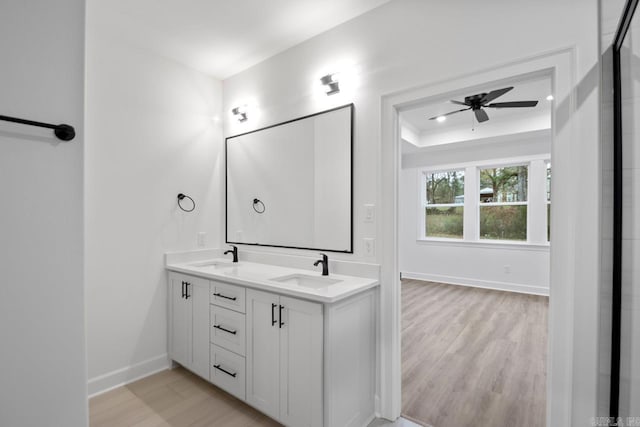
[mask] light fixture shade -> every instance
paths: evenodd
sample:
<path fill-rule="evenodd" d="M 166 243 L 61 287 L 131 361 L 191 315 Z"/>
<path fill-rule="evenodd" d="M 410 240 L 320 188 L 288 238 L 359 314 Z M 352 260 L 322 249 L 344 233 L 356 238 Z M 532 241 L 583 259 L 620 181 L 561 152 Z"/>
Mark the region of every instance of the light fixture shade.
<path fill-rule="evenodd" d="M 320 78 L 321 83 L 325 86 L 325 91 L 327 95 L 332 95 L 340 92 L 339 83 L 337 74 L 328 74 Z"/>

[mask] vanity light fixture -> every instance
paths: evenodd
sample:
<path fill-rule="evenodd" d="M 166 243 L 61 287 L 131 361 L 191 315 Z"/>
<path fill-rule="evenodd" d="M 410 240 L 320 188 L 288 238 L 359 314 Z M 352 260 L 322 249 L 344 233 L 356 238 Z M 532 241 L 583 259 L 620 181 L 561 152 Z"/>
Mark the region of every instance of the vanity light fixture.
<path fill-rule="evenodd" d="M 233 114 L 238 120 L 241 123 L 246 121 L 248 117 L 247 116 L 247 111 L 246 106 L 240 106 L 232 109 Z"/>
<path fill-rule="evenodd" d="M 325 86 L 325 91 L 327 95 L 332 95 L 340 92 L 339 81 L 339 75 L 336 73 L 332 74 L 328 74 L 320 78 L 321 83 Z"/>

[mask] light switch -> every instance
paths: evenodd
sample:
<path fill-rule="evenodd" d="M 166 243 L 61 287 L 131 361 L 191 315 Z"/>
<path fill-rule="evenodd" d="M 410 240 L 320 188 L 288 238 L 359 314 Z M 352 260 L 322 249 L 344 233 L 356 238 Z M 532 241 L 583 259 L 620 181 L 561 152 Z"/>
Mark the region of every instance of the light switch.
<path fill-rule="evenodd" d="M 373 238 L 365 238 L 363 239 L 364 243 L 364 248 L 365 256 L 369 256 L 371 257 L 375 256 L 375 239 Z"/>
<path fill-rule="evenodd" d="M 198 247 L 205 247 L 206 245 L 206 239 L 207 233 L 205 232 L 198 232 L 197 235 L 197 243 Z"/>
<path fill-rule="evenodd" d="M 373 204 L 365 204 L 364 206 L 365 210 L 364 221 L 370 223 L 375 221 L 375 205 Z"/>

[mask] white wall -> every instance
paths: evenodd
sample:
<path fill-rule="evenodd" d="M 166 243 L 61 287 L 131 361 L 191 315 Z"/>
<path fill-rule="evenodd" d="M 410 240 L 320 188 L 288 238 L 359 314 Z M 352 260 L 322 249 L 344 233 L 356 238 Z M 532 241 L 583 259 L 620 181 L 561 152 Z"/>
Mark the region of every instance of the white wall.
<path fill-rule="evenodd" d="M 225 134 L 231 135 L 352 101 L 355 105 L 355 252 L 353 256 L 337 254 L 333 257 L 381 262 L 380 248 L 392 246 L 392 241 L 380 241 L 383 232 L 391 223 L 364 223 L 363 203 L 375 203 L 380 221 L 381 157 L 381 138 L 381 97 L 414 87 L 426 85 L 567 47 L 575 48 L 572 96 L 558 111 L 564 121 L 559 126 L 575 126 L 574 140 L 580 141 L 581 150 L 575 153 L 571 166 L 576 178 L 591 188 L 598 188 L 599 177 L 598 124 L 598 63 L 597 2 L 578 0 L 548 0 L 533 2 L 479 2 L 468 0 L 452 2 L 426 2 L 418 0 L 396 0 L 290 49 L 224 81 Z M 599 198 L 581 199 L 570 181 L 566 191 L 580 209 L 571 226 L 576 267 L 562 295 L 570 295 L 575 309 L 567 314 L 572 320 L 568 327 L 574 331 L 573 340 L 567 341 L 568 351 L 579 348 L 570 366 L 557 365 L 558 375 L 551 386 L 556 397 L 550 412 L 560 423 L 582 425 L 594 413 L 596 402 L 592 393 L 597 360 L 593 332 L 597 327 L 599 260 L 598 230 Z M 352 71 L 354 84 L 351 90 L 328 98 L 317 87 L 317 79 L 327 71 Z M 257 106 L 257 114 L 245 124 L 234 123 L 229 110 L 248 101 Z M 377 256 L 364 256 L 362 238 L 377 237 Z M 382 284 L 383 304 L 394 286 L 390 281 Z M 393 341 L 384 329 L 382 346 L 389 349 Z M 498 22 L 499 25 L 484 26 L 480 38 L 477 32 L 479 22 Z M 386 354 L 382 363 L 389 366 L 393 359 Z M 556 316 L 561 314 L 562 306 L 552 306 Z M 389 416 L 394 410 L 383 407 L 383 415 Z M 579 284 L 580 292 L 573 294 L 574 284 Z M 573 108 L 579 112 L 574 115 L 566 116 Z M 384 377 L 385 386 L 391 385 Z"/>
<path fill-rule="evenodd" d="M 492 242 L 450 242 L 418 240 L 421 218 L 419 211 L 421 189 L 418 181 L 424 168 L 529 156 L 548 156 L 551 148 L 551 135 L 549 131 L 540 131 L 529 134 L 506 136 L 443 146 L 423 148 L 416 152 L 403 154 L 399 191 L 399 212 L 400 268 L 402 277 L 489 288 L 547 295 L 549 291 L 549 248 L 541 245 L 508 245 Z"/>
<path fill-rule="evenodd" d="M 102 21 L 101 7 L 109 6 L 104 2 L 90 1 L 88 5 L 87 56 L 86 235 L 86 297 L 89 392 L 93 393 L 167 366 L 167 289 L 163 255 L 167 251 L 196 249 L 198 232 L 207 232 L 207 242 L 215 244 L 221 240 L 221 217 L 222 195 L 218 179 L 223 163 L 221 129 L 220 117 L 221 87 L 220 82 L 145 50 L 139 49 L 118 37 L 111 23 Z M 193 197 L 197 205 L 195 212 L 185 213 L 178 209 L 175 196 L 181 192 Z"/>
<path fill-rule="evenodd" d="M 0 53 L 2 60 L 0 71 L 0 114 L 53 123 L 68 123 L 76 128 L 77 136 L 72 142 L 59 142 L 50 130 L 0 122 L 0 194 L 3 200 L 0 212 L 0 270 L 2 274 L 0 295 L 0 425 L 16 427 L 38 426 L 78 427 L 87 425 L 86 374 L 83 279 L 83 206 L 84 0 L 36 1 L 4 0 L 0 8 Z"/>
<path fill-rule="evenodd" d="M 544 131 L 526 132 L 513 135 L 506 135 L 438 146 L 420 148 L 414 147 L 402 153 L 402 169 L 422 167 L 432 167 L 444 165 L 482 161 L 500 158 L 526 157 L 550 154 L 552 136 L 550 130 L 542 130 Z"/>
<path fill-rule="evenodd" d="M 288 50 L 224 81 L 224 103 L 225 135 L 233 135 L 350 102 L 355 102 L 355 204 L 355 258 L 374 262 L 378 257 L 366 257 L 363 252 L 363 238 L 377 236 L 377 224 L 364 222 L 364 203 L 376 203 L 378 197 L 379 159 L 380 96 L 391 92 L 444 79 L 449 76 L 472 72 L 474 65 L 478 69 L 576 43 L 579 37 L 577 30 L 566 31 L 565 19 L 573 19 L 575 8 L 587 6 L 569 0 L 537 2 L 533 5 L 490 2 L 481 6 L 473 2 L 443 3 L 427 3 L 415 0 L 396 0 Z M 489 16 L 502 16 L 501 25 L 504 30 L 526 35 L 529 24 L 536 37 L 524 37 L 514 44 L 514 37 L 505 38 L 503 31 L 493 34 L 485 32 L 481 38 L 476 37 L 471 29 L 478 16 Z M 341 71 L 348 75 L 349 81 L 342 93 L 327 97 L 316 80 L 330 70 Z M 239 123 L 230 113 L 231 108 L 245 104 L 251 105 L 254 111 L 247 122 Z M 455 37 L 449 39 L 446 49 L 442 47 L 436 34 L 449 34 L 451 23 L 456 23 Z M 535 21 L 545 22 L 545 32 L 538 31 Z M 593 23 L 585 24 L 580 29 L 586 29 Z M 417 56 L 416 51 L 429 53 Z M 350 257 L 336 253 L 335 257 Z M 470 29 L 468 35 L 462 27 Z"/>
<path fill-rule="evenodd" d="M 501 135 L 506 135 L 523 132 L 532 132 L 550 129 L 551 123 L 551 115 L 548 112 L 540 114 L 527 116 L 503 121 L 494 119 L 472 128 L 468 126 L 450 127 L 440 130 L 421 133 L 418 146 L 433 146 L 471 140 L 495 137 Z"/>

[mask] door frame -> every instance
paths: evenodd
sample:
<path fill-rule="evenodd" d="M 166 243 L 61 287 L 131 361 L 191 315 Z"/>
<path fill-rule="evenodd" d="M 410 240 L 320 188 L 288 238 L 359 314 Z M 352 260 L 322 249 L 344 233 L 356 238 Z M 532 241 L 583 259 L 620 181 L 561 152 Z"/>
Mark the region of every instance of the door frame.
<path fill-rule="evenodd" d="M 609 416 L 614 423 L 620 415 L 621 350 L 622 316 L 622 295 L 623 219 L 623 104 L 621 69 L 621 51 L 639 2 L 638 0 L 627 0 L 617 27 L 612 46 L 613 92 L 614 109 L 613 120 L 613 214 L 612 218 L 613 232 L 612 289 L 611 348 L 609 402 Z"/>
<path fill-rule="evenodd" d="M 575 178 L 578 168 L 575 153 L 581 149 L 576 126 L 576 53 L 574 47 L 568 47 L 422 86 L 386 95 L 381 98 L 381 126 L 379 196 L 382 216 L 377 231 L 382 240 L 381 251 L 380 355 L 379 412 L 382 417 L 393 420 L 401 415 L 401 296 L 398 254 L 398 228 L 400 152 L 401 142 L 399 123 L 399 112 L 447 93 L 529 74 L 546 73 L 551 77 L 555 100 L 552 110 L 552 144 L 551 155 L 554 166 L 554 179 L 552 183 L 552 201 L 551 226 L 553 230 L 553 244 L 550 251 L 551 276 L 550 283 L 547 395 L 547 425 L 571 425 L 572 413 L 582 408 L 574 408 L 574 392 L 587 401 L 597 402 L 597 339 L 593 346 L 593 350 L 574 358 L 574 336 L 578 333 L 574 320 L 574 303 L 576 276 L 593 272 L 577 272 L 578 262 L 575 252 L 577 243 L 575 219 L 580 210 L 574 191 L 579 184 Z M 593 372 L 593 377 L 580 378 L 580 389 L 577 393 L 574 386 L 574 369 L 578 372 Z M 582 300 L 597 308 L 597 290 L 590 289 Z M 581 331 L 597 329 L 598 315 L 591 323 L 576 325 Z M 596 213 L 596 230 L 599 234 L 599 217 Z M 595 171 L 594 181 L 598 182 L 600 170 Z M 599 266 L 589 266 L 595 268 L 595 276 L 599 275 Z"/>

